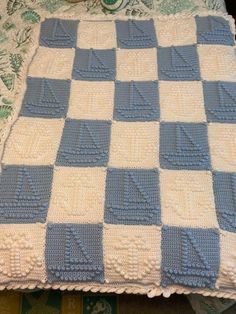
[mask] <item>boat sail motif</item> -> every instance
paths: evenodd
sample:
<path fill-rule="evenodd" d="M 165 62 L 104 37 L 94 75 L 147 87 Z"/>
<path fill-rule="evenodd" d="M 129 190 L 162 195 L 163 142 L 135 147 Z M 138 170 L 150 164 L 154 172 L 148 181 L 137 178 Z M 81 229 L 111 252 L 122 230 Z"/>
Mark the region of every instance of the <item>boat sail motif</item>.
<path fill-rule="evenodd" d="M 31 113 L 36 114 L 43 115 L 41 116 L 54 115 L 60 113 L 64 108 L 60 103 L 57 98 L 54 92 L 53 91 L 52 87 L 48 80 L 43 79 L 41 83 L 40 89 L 40 93 L 38 101 L 35 103 L 28 101 L 26 105 L 26 107 Z"/>
<path fill-rule="evenodd" d="M 138 84 L 133 81 L 131 81 L 129 85 L 129 100 L 124 105 L 123 103 L 118 105 L 117 111 L 120 115 L 126 117 L 124 118 L 130 119 L 143 120 L 144 118 L 148 119 L 157 113 L 157 110 L 147 98 L 144 94 L 144 91 L 141 91 L 141 89 L 138 85 Z"/>
<path fill-rule="evenodd" d="M 95 80 L 98 79 L 109 79 L 109 78 L 114 76 L 114 71 L 108 67 L 106 65 L 101 59 L 101 57 L 99 57 L 98 52 L 91 48 L 89 51 L 88 58 L 88 63 L 86 68 L 81 68 L 78 66 L 74 69 L 82 78 Z"/>
<path fill-rule="evenodd" d="M 161 72 L 163 72 L 165 76 L 166 76 L 172 79 L 182 80 L 186 80 L 194 78 L 198 74 L 198 70 L 191 64 L 180 50 L 180 49 L 175 47 L 171 47 L 171 59 L 170 66 L 165 67 L 161 68 Z"/>
<path fill-rule="evenodd" d="M 201 146 L 197 143 L 195 141 L 191 135 L 189 133 L 184 126 L 180 125 L 176 125 L 175 146 L 175 152 L 171 152 L 162 154 L 163 157 L 171 164 L 176 166 L 185 167 L 195 167 L 199 166 L 203 164 L 208 160 L 208 156 L 203 150 Z"/>
<path fill-rule="evenodd" d="M 150 48 L 155 46 L 155 38 L 150 34 L 139 26 L 137 22 L 133 20 L 128 20 L 128 36 L 123 37 L 121 36 L 119 37 L 119 41 L 125 46 L 128 48 Z"/>
<path fill-rule="evenodd" d="M 64 254 L 65 256 L 63 264 L 59 265 L 61 264 L 50 266 L 50 272 L 57 278 L 63 280 L 67 280 L 72 281 L 76 280 L 85 281 L 91 280 L 96 277 L 101 276 L 102 272 L 102 267 L 98 266 L 93 260 L 91 256 L 87 250 L 80 236 L 75 228 L 71 226 L 67 226 L 65 232 L 65 250 Z"/>
<path fill-rule="evenodd" d="M 128 171 L 125 171 L 123 179 L 123 202 L 120 204 L 116 204 L 112 203 L 107 205 L 108 210 L 120 221 L 138 221 L 140 220 L 145 221 L 149 221 L 158 210 L 157 206 L 155 206 L 149 196 L 146 192 L 144 188 L 138 181 L 138 179 L 135 175 Z"/>
<path fill-rule="evenodd" d="M 87 163 L 94 163 L 101 159 L 104 155 L 105 153 L 100 145 L 96 139 L 93 133 L 90 129 L 86 122 L 82 122 L 79 132 L 77 132 L 77 136 L 75 140 L 75 144 L 74 146 L 70 148 L 66 148 L 61 151 L 62 156 L 70 163 L 82 163 L 80 164 Z"/>
<path fill-rule="evenodd" d="M 42 198 L 37 189 L 28 170 L 25 168 L 19 168 L 17 176 L 16 189 L 15 194 L 13 200 L 2 203 L 0 203 L 0 212 L 5 218 L 10 219 L 14 218 L 17 214 L 18 219 L 27 219 L 31 218 L 32 219 L 36 217 L 40 212 L 45 210 L 47 205 L 42 200 Z"/>
<path fill-rule="evenodd" d="M 236 175 L 233 173 L 230 174 L 224 174 L 225 176 L 228 175 L 229 177 L 229 187 L 231 191 L 231 195 L 232 201 L 229 203 L 228 204 L 224 203 L 224 208 L 222 207 L 218 209 L 218 211 L 217 215 L 219 216 L 219 220 L 222 228 L 223 225 L 225 230 L 226 230 L 226 225 L 228 231 L 232 230 L 232 232 L 235 230 L 236 226 L 236 215 L 235 211 L 236 203 Z M 222 174 L 218 174 L 219 177 Z"/>
<path fill-rule="evenodd" d="M 42 39 L 48 46 L 61 47 L 61 48 L 65 47 L 69 47 L 73 46 L 74 42 L 74 40 L 70 34 L 67 31 L 64 26 L 62 21 L 60 20 L 55 20 L 54 23 L 52 33 L 53 34 L 49 37 L 45 37 Z"/>
<path fill-rule="evenodd" d="M 232 121 L 236 121 L 236 92 L 233 92 L 226 84 L 219 82 L 216 84 L 218 85 L 219 105 L 211 108 L 207 108 L 207 111 L 213 115 L 218 119 L 216 120 Z"/>
<path fill-rule="evenodd" d="M 233 38 L 230 34 L 229 27 L 229 25 L 224 23 L 225 22 L 218 17 L 214 17 L 212 16 L 208 18 L 209 26 L 209 30 L 207 31 L 203 31 L 198 34 L 200 41 L 201 41 L 218 44 L 227 44 L 231 42 L 233 44 Z"/>

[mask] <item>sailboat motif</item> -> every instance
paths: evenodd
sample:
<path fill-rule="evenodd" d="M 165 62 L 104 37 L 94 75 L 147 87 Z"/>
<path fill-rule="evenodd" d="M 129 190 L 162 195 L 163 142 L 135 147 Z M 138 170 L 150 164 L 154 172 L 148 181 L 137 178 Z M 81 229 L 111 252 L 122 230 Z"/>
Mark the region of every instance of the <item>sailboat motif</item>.
<path fill-rule="evenodd" d="M 62 21 L 56 19 L 54 22 L 52 33 L 53 34 L 49 37 L 43 37 L 42 39 L 50 48 L 50 46 L 62 48 L 65 47 L 72 47 L 74 43 L 74 39 L 72 37 L 67 31 L 64 26 Z"/>
<path fill-rule="evenodd" d="M 184 126 L 180 125 L 176 125 L 176 139 L 175 152 L 166 153 L 162 154 L 163 157 L 173 165 L 183 167 L 196 167 L 201 165 L 205 162 L 208 161 L 208 155 L 206 154 L 198 143 L 196 143 L 192 136 L 189 133 Z"/>
<path fill-rule="evenodd" d="M 89 51 L 87 68 L 80 68 L 78 67 L 74 69 L 82 78 L 91 79 L 108 79 L 112 76 L 113 78 L 114 72 L 114 71 L 105 65 L 105 64 L 98 55 L 98 53 L 91 48 Z"/>
<path fill-rule="evenodd" d="M 26 104 L 26 108 L 33 114 L 42 115 L 40 116 L 54 115 L 59 114 L 64 108 L 65 107 L 61 105 L 54 92 L 53 91 L 52 87 L 48 80 L 42 79 L 40 89 L 40 93 L 38 101 L 36 103 L 29 101 Z"/>
<path fill-rule="evenodd" d="M 236 205 L 236 175 L 234 174 L 230 174 L 230 183 L 232 198 L 232 204 L 231 202 L 230 206 L 225 206 L 223 209 L 219 210 L 218 214 L 223 222 L 223 225 L 222 223 L 221 228 L 229 231 L 231 230 L 234 231 L 236 227 L 236 215 L 235 211 Z M 225 226 L 222 228 L 222 225 Z M 227 225 L 227 229 L 226 227 Z"/>
<path fill-rule="evenodd" d="M 120 204 L 107 204 L 107 207 L 112 214 L 119 220 L 123 220 L 124 222 L 128 220 L 133 221 L 138 221 L 142 220 L 143 222 L 148 221 L 153 217 L 154 212 L 158 212 L 158 208 L 154 205 L 149 196 L 142 186 L 138 181 L 138 177 L 137 177 L 132 173 L 127 171 L 124 173 L 123 180 L 124 183 L 123 188 L 123 202 Z"/>
<path fill-rule="evenodd" d="M 202 41 L 206 41 L 211 43 L 220 44 L 224 44 L 233 43 L 233 40 L 232 35 L 229 28 L 229 25 L 224 23 L 225 22 L 218 17 L 213 17 L 213 16 L 208 18 L 209 24 L 209 29 L 210 30 L 199 33 L 199 37 Z"/>
<path fill-rule="evenodd" d="M 219 120 L 232 121 L 236 121 L 236 93 L 233 93 L 233 89 L 232 91 L 226 84 L 218 82 L 219 103 L 218 107 L 211 108 L 207 108 L 207 110 Z"/>
<path fill-rule="evenodd" d="M 181 230 L 182 248 L 182 257 L 183 255 L 182 264 L 182 269 L 188 271 L 190 267 L 190 269 L 199 269 L 204 270 L 206 271 L 211 269 L 211 268 L 200 248 L 194 236 L 191 232 L 189 232 L 186 230 Z"/>
<path fill-rule="evenodd" d="M 171 47 L 171 59 L 170 66 L 165 68 L 163 67 L 161 68 L 161 72 L 165 74 L 168 77 L 172 79 L 179 79 L 177 80 L 186 79 L 190 79 L 196 77 L 197 74 L 198 76 L 198 70 L 192 65 L 190 63 L 184 56 L 182 52 L 179 51 L 181 50 L 175 47 Z"/>
<path fill-rule="evenodd" d="M 73 147 L 61 150 L 61 153 L 64 158 L 70 163 L 91 163 L 89 164 L 95 163 L 101 159 L 105 154 L 104 150 L 102 148 L 95 138 L 94 134 L 93 133 L 90 129 L 87 123 L 83 122 L 80 127 L 79 133 L 78 131 L 77 133 L 77 137 L 75 140 L 75 145 L 73 145 Z"/>
<path fill-rule="evenodd" d="M 119 36 L 119 40 L 123 45 L 128 47 L 129 48 L 150 48 L 155 46 L 155 41 L 154 36 L 151 35 L 146 32 L 141 28 L 136 21 L 132 20 L 128 20 L 128 36 L 125 37 Z"/>
<path fill-rule="evenodd" d="M 36 217 L 39 212 L 46 209 L 46 204 L 43 203 L 40 195 L 37 190 L 29 172 L 26 168 L 19 168 L 17 176 L 17 180 L 14 198 L 10 202 L 4 203 L 0 203 L 0 211 L 4 216 L 4 217 L 9 219 L 14 218 L 23 219 L 27 219 Z"/>
<path fill-rule="evenodd" d="M 65 256 L 63 265 L 56 265 L 50 267 L 50 271 L 57 279 L 72 281 L 76 280 L 85 281 L 91 280 L 95 277 L 101 276 L 103 269 L 95 263 L 88 252 L 77 231 L 73 226 L 67 226 L 65 232 L 65 251 L 64 256 Z"/>
<path fill-rule="evenodd" d="M 119 104 L 117 110 L 118 113 L 126 118 L 131 119 L 136 119 L 141 120 L 145 118 L 146 119 L 150 118 L 153 114 L 157 113 L 157 110 L 147 98 L 144 94 L 144 91 L 141 91 L 141 90 L 135 82 L 131 81 L 129 85 L 129 100 L 127 103 L 123 104 Z"/>
<path fill-rule="evenodd" d="M 177 267 L 165 268 L 165 276 L 169 279 L 171 283 L 179 284 L 183 284 L 187 281 L 189 285 L 193 284 L 194 287 L 198 283 L 206 285 L 211 285 L 216 275 L 216 271 L 212 270 L 212 266 L 209 264 L 208 259 L 204 252 L 202 251 L 201 247 L 196 239 L 195 234 L 190 231 L 186 230 L 181 230 L 181 263 L 177 269 Z"/>

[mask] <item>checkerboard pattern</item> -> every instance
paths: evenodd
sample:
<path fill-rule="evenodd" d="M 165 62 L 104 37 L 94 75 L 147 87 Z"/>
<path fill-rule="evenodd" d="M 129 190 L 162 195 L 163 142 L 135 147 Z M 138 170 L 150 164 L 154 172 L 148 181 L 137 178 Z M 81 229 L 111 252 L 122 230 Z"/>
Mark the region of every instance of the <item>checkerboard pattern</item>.
<path fill-rule="evenodd" d="M 196 16 L 183 19 L 155 20 L 80 21 L 61 19 L 48 19 L 42 22 L 38 49 L 29 68 L 27 85 L 18 119 L 14 124 L 5 145 L 0 180 L 0 221 L 1 225 L 0 246 L 0 282 L 23 282 L 58 283 L 74 285 L 80 283 L 139 286 L 152 285 L 164 288 L 177 285 L 191 288 L 215 290 L 234 289 L 236 284 L 236 61 L 234 53 L 234 39 L 227 20 L 218 16 Z"/>

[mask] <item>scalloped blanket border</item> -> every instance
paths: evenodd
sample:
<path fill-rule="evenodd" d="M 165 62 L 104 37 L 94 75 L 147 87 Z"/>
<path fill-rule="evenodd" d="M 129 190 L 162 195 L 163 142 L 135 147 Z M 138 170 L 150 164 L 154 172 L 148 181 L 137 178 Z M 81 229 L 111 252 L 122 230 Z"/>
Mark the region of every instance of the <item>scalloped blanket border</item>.
<path fill-rule="evenodd" d="M 188 294 L 193 293 L 208 296 L 222 298 L 236 299 L 236 290 L 229 289 L 224 291 L 205 289 L 194 289 L 175 285 L 165 288 L 153 285 L 123 284 L 113 284 L 113 285 L 106 283 L 102 284 L 92 283 L 88 284 L 78 283 L 56 283 L 52 284 L 39 282 L 30 282 L 26 283 L 14 282 L 10 282 L 12 283 L 0 284 L 0 290 L 5 290 L 43 289 L 56 289 L 72 291 L 71 290 L 88 292 L 115 293 L 119 294 L 123 293 L 132 294 L 146 294 L 149 298 L 162 295 L 165 297 L 169 297 L 172 293 L 183 294 Z M 26 78 L 30 64 L 37 52 L 41 23 L 47 18 L 52 17 L 51 15 L 46 15 L 41 21 L 33 30 L 32 34 L 30 47 L 20 73 L 20 78 L 16 88 L 14 105 L 12 115 L 5 120 L 4 125 L 0 133 L 0 161 L 4 150 L 4 145 L 12 127 L 16 121 L 21 107 L 21 103 L 26 89 Z M 195 13 L 180 13 L 173 15 L 151 15 L 143 17 L 134 17 L 135 20 L 144 20 L 152 18 L 158 20 L 183 19 L 188 17 L 213 15 L 222 17 L 229 21 L 232 33 L 235 35 L 235 30 L 234 19 L 229 14 L 213 11 L 205 11 L 207 12 Z M 121 14 L 111 15 L 101 15 L 79 14 L 63 12 L 64 13 L 54 14 L 53 18 L 74 19 L 92 21 L 112 21 L 117 19 L 127 20 L 131 18 Z M 0 173 L 1 171 L 1 163 L 0 165 Z"/>

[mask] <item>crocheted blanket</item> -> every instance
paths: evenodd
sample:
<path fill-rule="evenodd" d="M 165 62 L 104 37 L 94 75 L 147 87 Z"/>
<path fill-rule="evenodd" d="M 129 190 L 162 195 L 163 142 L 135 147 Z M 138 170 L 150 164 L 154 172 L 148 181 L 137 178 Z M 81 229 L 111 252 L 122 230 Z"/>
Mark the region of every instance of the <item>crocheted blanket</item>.
<path fill-rule="evenodd" d="M 34 32 L 35 41 L 28 56 L 29 66 L 27 60 L 21 75 L 22 85 L 18 92 L 15 114 L 5 133 L 6 140 L 2 154 L 0 182 L 0 288 L 51 288 L 138 293 L 168 296 L 172 293 L 197 293 L 214 296 L 236 298 L 236 105 L 236 65 L 233 23 L 229 16 L 213 14 L 198 16 L 176 16 L 129 20 L 125 17 L 118 19 L 91 17 L 87 19 L 65 16 L 46 19 Z"/>

